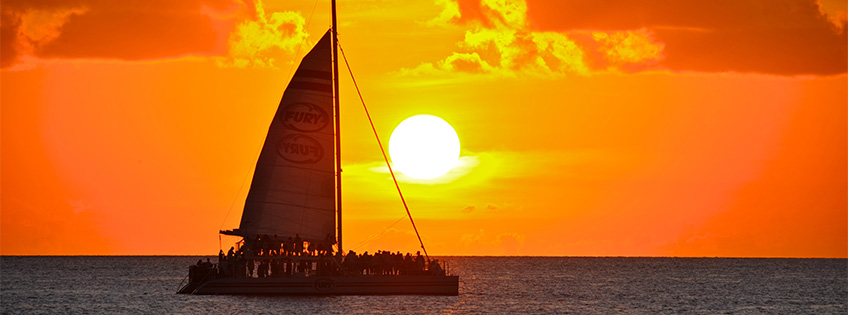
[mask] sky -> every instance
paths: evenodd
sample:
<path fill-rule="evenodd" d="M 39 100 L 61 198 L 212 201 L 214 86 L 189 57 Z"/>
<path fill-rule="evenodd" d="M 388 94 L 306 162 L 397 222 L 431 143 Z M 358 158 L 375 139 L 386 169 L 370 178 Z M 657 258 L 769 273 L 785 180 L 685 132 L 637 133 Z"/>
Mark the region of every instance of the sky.
<path fill-rule="evenodd" d="M 420 181 L 400 175 L 400 185 L 430 255 L 782 257 L 848 257 L 848 15 L 845 1 L 819 0 L 578 1 L 532 0 L 341 0 L 338 6 L 340 40 L 384 144 L 396 125 L 408 117 L 425 113 L 441 117 L 455 128 L 462 144 L 459 165 L 441 178 Z M 238 239 L 218 236 L 218 230 L 237 228 L 254 165 L 279 99 L 299 60 L 329 27 L 329 0 L 236 0 L 140 1 L 77 0 L 5 1 L 0 6 L 0 255 L 213 255 Z M 418 245 L 347 72 L 341 72 L 341 100 L 344 250 L 417 251 Z"/>

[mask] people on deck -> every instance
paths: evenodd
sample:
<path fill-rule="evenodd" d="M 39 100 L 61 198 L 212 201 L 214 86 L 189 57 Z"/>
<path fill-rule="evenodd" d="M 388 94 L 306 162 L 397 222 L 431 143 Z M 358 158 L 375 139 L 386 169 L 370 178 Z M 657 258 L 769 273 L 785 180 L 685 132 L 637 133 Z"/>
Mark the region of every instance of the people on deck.
<path fill-rule="evenodd" d="M 241 242 L 230 248 L 226 255 L 221 249 L 217 266 L 198 260 L 197 266 L 205 265 L 216 270 L 217 277 L 279 277 L 287 275 L 318 276 L 341 275 L 445 275 L 446 273 L 437 260 L 428 260 L 418 251 L 414 256 L 409 253 L 378 251 L 372 254 L 367 251 L 361 254 L 351 251 L 344 253 L 332 251 L 334 240 L 329 233 L 322 241 L 304 240 L 296 233 L 294 237 L 288 236 L 284 239 L 277 235 L 269 236 L 264 234 L 246 238 Z"/>

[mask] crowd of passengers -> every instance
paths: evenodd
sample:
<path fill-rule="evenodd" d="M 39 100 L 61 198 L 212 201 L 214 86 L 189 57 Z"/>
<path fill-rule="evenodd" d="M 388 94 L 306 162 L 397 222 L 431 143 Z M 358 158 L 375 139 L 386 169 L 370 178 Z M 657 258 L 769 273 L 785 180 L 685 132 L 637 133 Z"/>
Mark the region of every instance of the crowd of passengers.
<path fill-rule="evenodd" d="M 238 248 L 231 247 L 226 255 L 220 250 L 216 272 L 218 277 L 274 277 L 296 275 L 324 276 L 339 275 L 445 275 L 445 271 L 439 264 L 438 260 L 430 260 L 429 265 L 419 251 L 414 255 L 379 251 L 373 254 L 366 252 L 358 255 L 353 250 L 344 255 L 338 252 L 334 254 L 332 247 L 333 241 L 329 234 L 323 242 L 305 242 L 297 235 L 286 240 L 262 235 L 252 239 L 245 239 L 244 244 Z M 197 266 L 214 267 L 207 259 L 206 264 L 199 260 Z"/>

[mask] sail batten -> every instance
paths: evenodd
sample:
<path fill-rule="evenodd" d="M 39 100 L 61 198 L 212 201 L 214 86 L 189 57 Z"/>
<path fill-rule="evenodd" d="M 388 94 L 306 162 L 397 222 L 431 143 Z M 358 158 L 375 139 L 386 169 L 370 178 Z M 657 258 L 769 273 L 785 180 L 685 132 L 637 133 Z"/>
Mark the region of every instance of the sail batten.
<path fill-rule="evenodd" d="M 335 238 L 335 224 L 336 200 L 334 162 L 335 135 L 332 122 L 333 104 L 333 90 L 331 60 L 331 35 L 328 31 L 303 59 L 284 93 L 270 126 L 258 160 L 246 201 L 238 233 L 246 238 L 264 235 L 283 237 L 300 236 L 303 240 L 317 242 Z"/>

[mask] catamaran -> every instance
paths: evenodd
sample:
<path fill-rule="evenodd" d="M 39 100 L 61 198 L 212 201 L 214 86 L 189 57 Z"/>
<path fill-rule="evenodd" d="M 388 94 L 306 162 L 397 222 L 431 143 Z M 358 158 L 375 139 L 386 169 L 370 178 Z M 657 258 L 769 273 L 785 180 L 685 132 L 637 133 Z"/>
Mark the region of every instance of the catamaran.
<path fill-rule="evenodd" d="M 177 293 L 185 294 L 249 294 L 310 295 L 458 295 L 458 276 L 450 275 L 447 269 L 428 257 L 422 243 L 425 255 L 414 257 L 383 252 L 370 256 L 343 255 L 342 238 L 341 160 L 339 101 L 339 49 L 336 16 L 336 0 L 331 0 L 332 26 L 302 60 L 283 95 L 269 129 L 255 168 L 255 172 L 246 199 L 239 227 L 219 233 L 243 238 L 226 255 L 221 250 L 218 263 L 200 261 L 189 267 L 189 274 Z M 384 152 L 384 159 L 392 171 Z"/>

